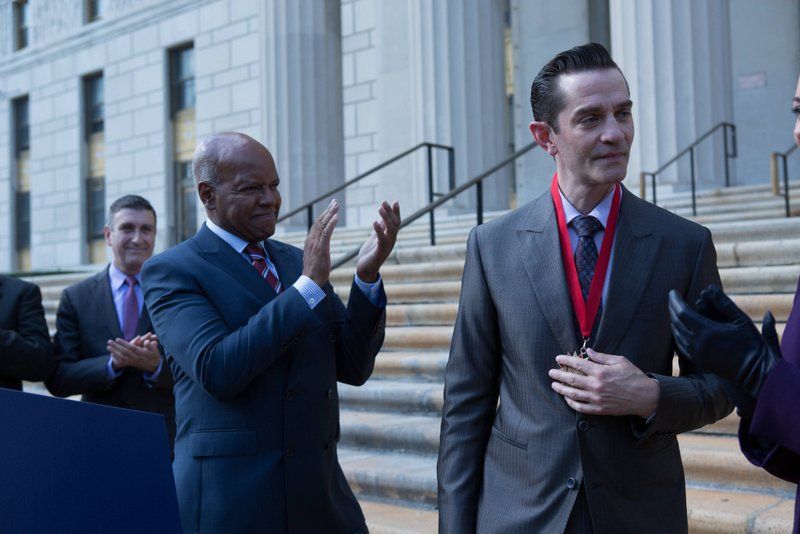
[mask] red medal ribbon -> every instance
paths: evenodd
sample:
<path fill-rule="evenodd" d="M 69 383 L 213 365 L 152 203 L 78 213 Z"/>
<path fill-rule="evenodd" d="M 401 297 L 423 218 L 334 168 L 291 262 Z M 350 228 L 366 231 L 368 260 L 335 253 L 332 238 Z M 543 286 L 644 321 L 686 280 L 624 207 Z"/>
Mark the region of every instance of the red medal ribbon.
<path fill-rule="evenodd" d="M 559 189 L 557 172 L 555 173 L 551 185 L 551 193 L 556 213 L 563 264 L 573 309 L 578 320 L 582 336 L 585 340 L 590 337 L 600 304 L 615 234 L 615 228 L 619 213 L 621 197 L 621 185 L 615 184 L 612 203 L 598 259 L 588 295 L 588 300 L 584 301 L 575 264 L 563 206 Z"/>

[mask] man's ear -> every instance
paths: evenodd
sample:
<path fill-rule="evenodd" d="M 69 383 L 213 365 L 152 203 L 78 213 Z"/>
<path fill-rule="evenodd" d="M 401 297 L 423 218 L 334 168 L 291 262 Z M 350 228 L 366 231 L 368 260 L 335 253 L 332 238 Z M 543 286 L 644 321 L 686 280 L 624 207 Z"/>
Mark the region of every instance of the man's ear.
<path fill-rule="evenodd" d="M 103 229 L 104 239 L 105 243 L 107 246 L 111 246 L 110 238 L 111 230 L 106 224 Z"/>
<path fill-rule="evenodd" d="M 530 124 L 529 127 L 535 141 L 551 156 L 555 156 L 558 152 L 558 151 L 553 139 L 553 134 L 552 127 L 546 122 L 533 120 Z"/>
<path fill-rule="evenodd" d="M 211 210 L 215 210 L 215 190 L 213 186 L 206 182 L 200 182 L 197 188 L 200 199 L 206 209 Z"/>

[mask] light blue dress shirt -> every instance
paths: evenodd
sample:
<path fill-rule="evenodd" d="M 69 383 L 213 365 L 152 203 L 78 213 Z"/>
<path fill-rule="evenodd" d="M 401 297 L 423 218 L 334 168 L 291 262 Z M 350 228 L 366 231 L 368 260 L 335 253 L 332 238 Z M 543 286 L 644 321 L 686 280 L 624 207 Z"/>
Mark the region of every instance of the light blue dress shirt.
<path fill-rule="evenodd" d="M 120 324 L 120 329 L 124 331 L 124 303 L 130 290 L 126 280 L 127 275 L 111 263 L 108 271 L 109 275 L 110 287 L 119 324 Z M 134 288 L 138 306 L 139 316 L 141 316 L 144 305 L 144 298 L 141 286 L 141 273 L 136 273 L 135 277 L 139 283 Z M 163 366 L 163 358 L 162 358 L 157 369 L 152 373 L 143 372 L 143 376 L 145 380 L 152 383 L 157 381 Z M 110 354 L 106 366 L 108 378 L 113 379 L 121 375 L 123 370 L 114 370 Z"/>
<path fill-rule="evenodd" d="M 305 275 L 301 275 L 293 285 L 312 309 L 326 297 L 325 293 L 312 279 Z M 251 262 L 249 257 L 245 252 L 248 242 L 218 226 L 208 218 L 205 223 L 209 230 L 219 237 L 235 250 L 249 265 Z M 356 274 L 355 283 L 372 304 L 377 307 L 383 307 L 386 303 L 380 291 L 382 282 L 380 275 L 375 283 L 367 283 L 360 280 Z M 264 250 L 267 269 L 280 281 L 277 271 L 266 250 Z"/>

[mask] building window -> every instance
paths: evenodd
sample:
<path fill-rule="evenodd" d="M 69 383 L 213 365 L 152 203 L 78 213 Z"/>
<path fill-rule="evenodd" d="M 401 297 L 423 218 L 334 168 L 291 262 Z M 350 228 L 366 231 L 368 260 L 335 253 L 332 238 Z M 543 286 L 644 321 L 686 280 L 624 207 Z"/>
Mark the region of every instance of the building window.
<path fill-rule="evenodd" d="M 106 253 L 103 233 L 105 212 L 105 195 L 104 118 L 104 88 L 102 72 L 84 77 L 83 86 L 84 134 L 87 173 L 85 179 L 86 220 L 88 260 L 91 263 L 103 263 L 106 257 Z"/>
<path fill-rule="evenodd" d="M 173 183 L 174 203 L 174 233 L 172 237 L 174 242 L 180 242 L 194 235 L 197 228 L 197 195 L 194 185 L 191 165 L 195 142 L 195 105 L 193 49 L 191 45 L 170 50 L 170 84 L 171 124 L 173 136 L 173 159 L 174 179 Z"/>
<path fill-rule="evenodd" d="M 14 130 L 14 162 L 16 179 L 15 184 L 15 202 L 14 206 L 15 226 L 16 269 L 23 271 L 31 270 L 31 256 L 30 252 L 31 238 L 31 210 L 30 187 L 30 146 L 28 96 L 14 99 L 12 107 Z"/>
<path fill-rule="evenodd" d="M 29 40 L 29 25 L 30 21 L 29 14 L 29 4 L 27 0 L 16 0 L 12 3 L 13 11 L 12 15 L 13 21 L 13 28 L 14 50 L 18 50 L 23 49 L 28 46 Z"/>
<path fill-rule="evenodd" d="M 98 20 L 102 18 L 104 13 L 104 0 L 87 0 L 86 5 L 86 17 L 87 23 L 92 22 Z"/>
<path fill-rule="evenodd" d="M 173 49 L 170 54 L 171 102 L 171 111 L 173 116 L 178 112 L 185 109 L 194 109 L 195 105 L 194 76 L 194 62 L 193 45 Z"/>

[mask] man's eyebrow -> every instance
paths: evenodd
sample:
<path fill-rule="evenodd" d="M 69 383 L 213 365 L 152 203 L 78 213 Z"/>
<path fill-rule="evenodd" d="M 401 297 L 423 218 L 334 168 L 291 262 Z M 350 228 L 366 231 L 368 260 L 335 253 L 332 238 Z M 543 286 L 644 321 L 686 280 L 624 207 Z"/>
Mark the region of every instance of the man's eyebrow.
<path fill-rule="evenodd" d="M 577 108 L 572 114 L 573 116 L 581 114 L 591 113 L 601 111 L 604 106 L 595 104 L 590 104 L 585 106 Z M 633 106 L 633 103 L 630 99 L 623 102 L 614 105 L 614 109 L 625 108 L 629 108 Z"/>
<path fill-rule="evenodd" d="M 793 102 L 800 103 L 800 97 L 796 96 L 792 98 Z"/>

